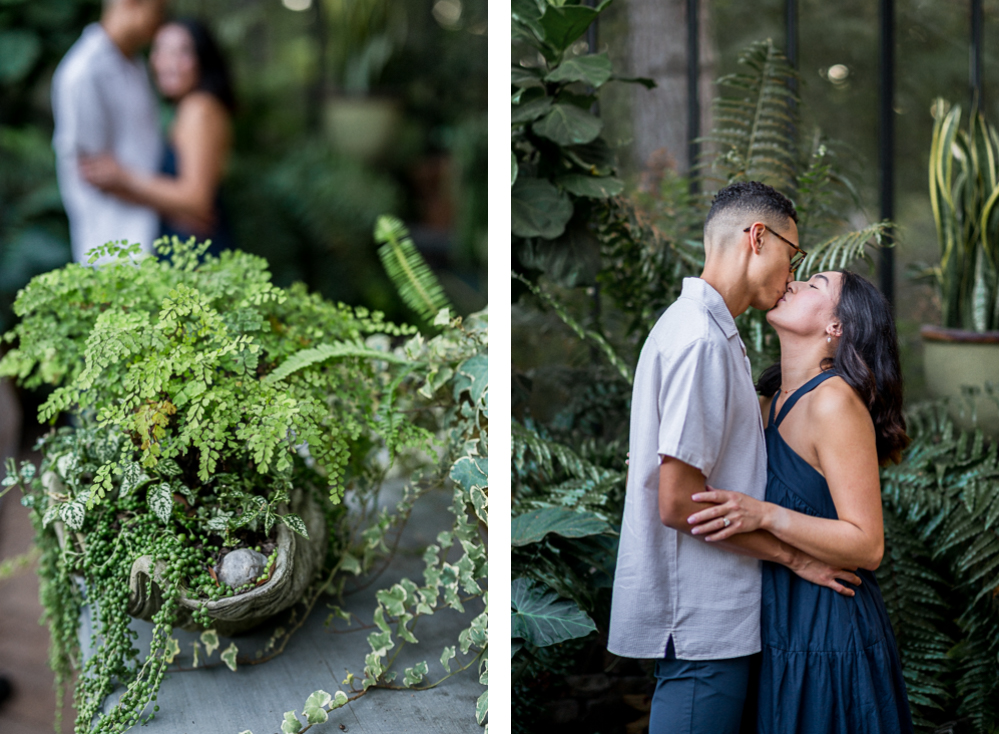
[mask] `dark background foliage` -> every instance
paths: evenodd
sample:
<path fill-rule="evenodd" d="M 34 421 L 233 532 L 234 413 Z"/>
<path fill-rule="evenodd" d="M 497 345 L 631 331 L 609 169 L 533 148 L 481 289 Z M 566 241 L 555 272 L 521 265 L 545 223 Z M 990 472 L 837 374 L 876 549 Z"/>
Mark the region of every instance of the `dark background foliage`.
<path fill-rule="evenodd" d="M 485 3 L 481 0 L 409 0 L 394 4 L 380 0 L 295 2 L 173 0 L 170 13 L 201 17 L 215 32 L 233 69 L 239 104 L 235 120 L 235 145 L 223 193 L 240 248 L 269 257 L 279 285 L 301 280 L 331 299 L 382 309 L 395 318 L 412 317 L 397 298 L 376 257 L 370 233 L 378 214 L 392 211 L 410 223 L 416 243 L 431 262 L 459 311 L 469 312 L 485 305 L 486 227 L 486 50 Z M 33 275 L 69 261 L 68 230 L 55 183 L 49 86 L 53 69 L 85 26 L 100 16 L 101 0 L 11 0 L 0 5 L 0 331 L 10 327 L 10 305 L 17 290 Z M 385 100 L 396 110 L 394 132 L 380 152 L 366 156 L 351 152 L 351 141 L 333 131 L 328 121 L 332 108 L 346 108 L 358 99 Z M 361 65 L 364 84 L 352 83 L 346 68 L 373 57 L 365 49 L 381 43 L 383 63 Z"/>

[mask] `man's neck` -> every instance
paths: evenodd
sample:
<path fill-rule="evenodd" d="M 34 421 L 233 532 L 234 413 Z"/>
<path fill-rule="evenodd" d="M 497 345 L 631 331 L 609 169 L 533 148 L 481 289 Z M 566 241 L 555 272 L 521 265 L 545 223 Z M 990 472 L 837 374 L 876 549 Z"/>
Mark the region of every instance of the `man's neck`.
<path fill-rule="evenodd" d="M 733 273 L 707 264 L 700 277 L 721 295 L 729 311 L 734 318 L 746 311 L 750 305 L 751 299 L 748 286 L 745 277 L 738 277 Z"/>
<path fill-rule="evenodd" d="M 100 24 L 110 40 L 116 46 L 126 59 L 131 60 L 139 50 L 139 45 L 132 39 L 130 34 L 124 24 L 113 15 L 102 18 Z"/>

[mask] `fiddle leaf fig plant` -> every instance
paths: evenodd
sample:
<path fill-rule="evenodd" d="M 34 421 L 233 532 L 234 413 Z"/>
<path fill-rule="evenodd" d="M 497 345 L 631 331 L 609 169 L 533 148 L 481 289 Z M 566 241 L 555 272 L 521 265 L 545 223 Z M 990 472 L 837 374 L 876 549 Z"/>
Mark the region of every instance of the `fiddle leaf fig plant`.
<path fill-rule="evenodd" d="M 603 1 L 595 8 L 575 3 L 555 4 L 540 0 L 515 0 L 512 6 L 512 36 L 516 49 L 511 71 L 512 96 L 511 139 L 512 156 L 511 227 L 514 249 L 524 267 L 541 271 L 564 286 L 591 285 L 600 267 L 600 244 L 587 225 L 595 209 L 624 190 L 624 182 L 616 176 L 616 156 L 602 135 L 603 121 L 593 112 L 601 87 L 611 80 L 637 82 L 653 87 L 652 80 L 615 78 L 607 52 L 579 54 L 578 41 L 611 0 Z"/>

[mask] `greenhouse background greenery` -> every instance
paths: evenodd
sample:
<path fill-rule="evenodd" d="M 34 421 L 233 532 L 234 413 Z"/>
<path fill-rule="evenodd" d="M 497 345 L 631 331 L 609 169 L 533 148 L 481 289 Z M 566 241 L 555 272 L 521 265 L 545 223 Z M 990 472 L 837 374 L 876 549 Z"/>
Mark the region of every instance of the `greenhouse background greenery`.
<path fill-rule="evenodd" d="M 266 257 L 279 287 L 301 281 L 330 299 L 381 310 L 392 320 L 408 316 L 375 254 L 371 233 L 377 216 L 389 211 L 406 221 L 457 309 L 465 314 L 485 306 L 486 230 L 486 45 L 484 0 L 465 0 L 458 15 L 437 13 L 429 0 L 285 3 L 274 0 L 171 0 L 170 13 L 200 17 L 214 30 L 233 71 L 238 103 L 234 124 L 234 147 L 222 194 L 240 249 Z M 55 181 L 49 84 L 55 66 L 86 25 L 99 17 L 101 0 L 16 0 L 0 5 L 0 263 L 0 329 L 10 328 L 12 298 L 30 277 L 69 261 L 68 229 Z M 328 123 L 332 108 L 350 106 L 359 99 L 383 100 L 397 112 L 391 145 L 375 155 L 353 153 Z"/>
<path fill-rule="evenodd" d="M 536 731 L 540 720 L 554 732 L 585 726 L 607 734 L 641 729 L 651 668 L 615 657 L 605 650 L 618 531 L 625 490 L 631 367 L 654 319 L 678 296 L 682 278 L 701 271 L 701 227 L 712 193 L 729 181 L 763 179 L 795 200 L 810 255 L 799 276 L 848 265 L 872 277 L 869 265 L 888 228 L 897 224 L 897 260 L 935 259 L 938 244 L 933 240 L 933 220 L 899 228 L 899 223 L 878 222 L 873 213 L 872 165 L 864 166 L 864 120 L 874 114 L 873 103 L 850 119 L 827 126 L 825 116 L 846 89 L 806 93 L 811 83 L 789 67 L 776 42 L 746 36 L 746 29 L 780 19 L 776 4 L 737 7 L 725 2 L 711 5 L 713 28 L 723 40 L 738 30 L 745 42 L 738 50 L 720 42 L 718 66 L 729 72 L 718 78 L 713 113 L 718 125 L 705 134 L 699 194 L 675 165 L 658 165 L 640 175 L 627 143 L 629 99 L 641 104 L 643 89 L 578 78 L 562 89 L 562 66 L 601 71 L 604 80 L 626 75 L 623 49 L 629 42 L 622 3 L 599 6 L 596 50 L 580 39 L 557 38 L 567 56 L 541 47 L 554 45 L 550 33 L 561 25 L 546 17 L 554 8 L 524 2 L 514 4 L 512 45 L 512 682 L 514 731 Z M 907 379 L 907 427 L 913 441 L 901 464 L 882 470 L 886 552 L 877 574 L 900 647 L 913 716 L 920 732 L 997 732 L 998 469 L 995 443 L 978 431 L 963 434 L 941 404 L 922 402 L 922 386 L 908 375 L 920 369 L 911 352 Z M 560 103 L 575 104 L 594 120 L 579 125 L 605 148 L 589 182 L 625 182 L 584 191 L 577 182 L 548 174 L 580 165 L 575 146 L 554 138 L 547 116 Z M 920 148 L 898 166 L 911 177 L 902 185 L 903 217 L 911 220 L 915 199 L 927 198 L 927 155 L 934 121 L 928 116 Z M 776 358 L 777 340 L 758 312 L 745 314 L 737 321 L 756 374 Z M 899 318 L 934 320 L 935 308 L 930 289 L 899 288 Z M 836 20 L 808 25 L 805 12 L 817 3 L 802 2 L 803 32 L 810 35 L 811 54 L 828 47 L 820 37 Z M 940 79 L 965 73 L 967 56 L 935 70 Z M 936 15 L 926 4 L 906 3 L 905 13 Z M 871 68 L 861 66 L 859 84 L 871 85 Z M 836 32 L 854 27 L 863 36 L 858 21 L 845 19 Z M 930 226 L 931 242 L 921 242 L 920 227 Z M 846 143 L 827 137 L 833 129 L 850 140 Z M 793 97 L 793 79 L 803 94 Z"/>

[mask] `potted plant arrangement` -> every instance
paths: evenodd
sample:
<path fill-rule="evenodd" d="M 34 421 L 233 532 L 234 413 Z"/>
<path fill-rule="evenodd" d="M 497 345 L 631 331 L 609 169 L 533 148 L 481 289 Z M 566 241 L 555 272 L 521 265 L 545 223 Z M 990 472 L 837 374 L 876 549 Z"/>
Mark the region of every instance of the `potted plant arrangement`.
<path fill-rule="evenodd" d="M 333 144 L 340 153 L 369 162 L 382 155 L 395 136 L 401 120 L 402 109 L 398 99 L 371 93 L 393 55 L 405 40 L 407 24 L 405 10 L 401 5 L 382 0 L 362 0 L 352 3 L 342 3 L 329 8 L 328 26 L 339 93 L 327 102 L 324 112 L 326 130 Z"/>
<path fill-rule="evenodd" d="M 941 254 L 939 263 L 927 271 L 939 292 L 943 325 L 922 327 L 925 375 L 931 392 L 940 397 L 965 395 L 974 398 L 976 422 L 987 433 L 997 436 L 998 416 L 996 394 L 998 367 L 998 313 L 997 309 L 998 225 L 997 132 L 980 113 L 971 114 L 967 129 L 961 128 L 961 110 L 938 98 L 933 109 L 935 120 L 929 167 L 930 196 Z M 954 417 L 965 428 L 971 427 L 971 419 L 959 409 L 964 401 L 953 401 Z"/>
<path fill-rule="evenodd" d="M 107 696 L 119 683 L 128 687 L 115 708 L 97 719 L 97 731 L 122 731 L 142 720 L 145 707 L 153 701 L 170 660 L 171 628 L 205 629 L 209 635 L 238 633 L 296 602 L 340 548 L 347 514 L 341 501 L 347 484 L 364 473 L 371 447 L 429 449 L 433 434 L 402 416 L 395 404 L 400 385 L 417 364 L 390 349 L 393 338 L 416 334 L 416 328 L 387 324 L 379 313 L 328 303 L 299 285 L 284 290 L 272 285 L 265 260 L 239 251 L 205 257 L 206 245 L 158 242 L 159 258 L 140 255 L 138 246 L 106 244 L 93 257 L 113 256 L 113 262 L 98 269 L 75 264 L 36 277 L 20 294 L 14 308 L 22 320 L 4 338 L 15 345 L 0 361 L 0 373 L 30 388 L 48 385 L 55 387 L 39 410 L 43 422 L 70 413 L 73 422 L 41 439 L 42 467 L 8 465 L 7 488 L 20 484 L 33 517 L 40 550 L 41 595 L 52 634 L 51 658 L 60 692 L 74 669 L 81 671 L 76 685 L 77 731 L 89 731 Z M 141 661 L 128 626 L 131 614 L 154 623 L 149 654 Z M 95 654 L 80 662 L 79 617 L 83 604 L 91 604 Z"/>

